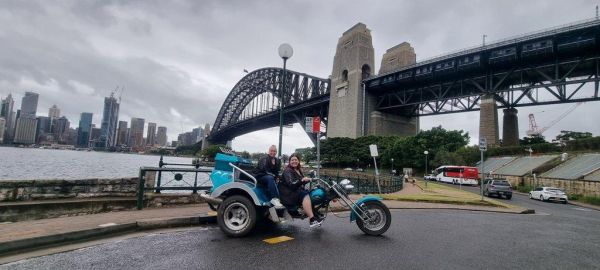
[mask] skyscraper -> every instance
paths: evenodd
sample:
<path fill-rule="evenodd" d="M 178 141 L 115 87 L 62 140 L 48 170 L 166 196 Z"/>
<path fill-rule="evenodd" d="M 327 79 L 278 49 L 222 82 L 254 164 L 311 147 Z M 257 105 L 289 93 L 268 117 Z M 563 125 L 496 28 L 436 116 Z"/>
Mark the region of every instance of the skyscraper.
<path fill-rule="evenodd" d="M 36 141 L 36 137 L 37 120 L 34 114 L 23 114 L 21 113 L 17 119 L 16 123 L 14 139 L 13 142 L 23 144 L 34 144 Z"/>
<path fill-rule="evenodd" d="M 79 126 L 77 134 L 77 141 L 76 143 L 77 147 L 88 147 L 90 139 L 92 126 L 93 113 L 86 112 L 82 112 L 80 117 L 79 124 Z"/>
<path fill-rule="evenodd" d="M 3 142 L 3 140 L 5 129 L 5 124 L 6 122 L 4 118 L 2 117 L 0 117 L 0 144 L 4 143 Z"/>
<path fill-rule="evenodd" d="M 49 110 L 48 117 L 52 118 L 50 119 L 55 119 L 60 117 L 60 109 L 55 105 L 53 105 Z"/>
<path fill-rule="evenodd" d="M 14 101 L 10 93 L 4 100 L 2 100 L 0 111 L 0 117 L 3 117 L 5 120 L 5 129 L 3 141 L 5 143 L 11 143 L 14 132 L 15 123 L 14 118 Z"/>
<path fill-rule="evenodd" d="M 68 133 L 70 127 L 70 123 L 68 119 L 64 116 L 61 117 L 55 120 L 55 135 L 57 139 L 58 142 L 62 144 L 66 144 L 67 143 L 69 134 Z"/>
<path fill-rule="evenodd" d="M 203 136 L 203 129 L 200 127 L 196 128 L 195 127 L 192 131 L 192 138 L 193 144 L 198 142 L 202 140 Z"/>
<path fill-rule="evenodd" d="M 132 118 L 131 120 L 131 124 L 129 140 L 129 144 L 132 148 L 141 147 L 144 145 L 143 134 L 145 122 L 145 120 L 141 118 Z"/>
<path fill-rule="evenodd" d="M 119 121 L 118 129 L 117 134 L 117 145 L 121 146 L 126 145 L 127 145 L 128 131 L 128 125 L 127 121 Z"/>
<path fill-rule="evenodd" d="M 161 147 L 162 147 L 166 146 L 167 142 L 167 128 L 163 126 L 159 126 L 161 127 L 158 127 L 157 136 L 157 144 Z"/>
<path fill-rule="evenodd" d="M 147 136 L 147 140 L 146 145 L 153 146 L 156 144 L 156 129 L 157 125 L 158 124 L 149 122 L 148 125 Z"/>
<path fill-rule="evenodd" d="M 37 119 L 36 137 L 36 143 L 41 143 L 45 142 L 49 140 L 49 136 L 51 132 L 51 119 L 50 117 L 42 116 L 38 116 Z"/>
<path fill-rule="evenodd" d="M 110 97 L 106 97 L 104 103 L 104 107 L 103 116 L 101 124 L 101 132 L 100 139 L 98 147 L 105 147 L 103 148 L 114 147 L 116 144 L 116 135 L 118 119 L 119 109 L 119 104 L 116 98 L 114 98 L 114 93 L 111 93 Z"/>
<path fill-rule="evenodd" d="M 39 96 L 37 93 L 31 92 L 25 92 L 25 96 L 22 98 L 21 111 L 21 115 L 27 114 L 36 116 L 38 101 Z"/>

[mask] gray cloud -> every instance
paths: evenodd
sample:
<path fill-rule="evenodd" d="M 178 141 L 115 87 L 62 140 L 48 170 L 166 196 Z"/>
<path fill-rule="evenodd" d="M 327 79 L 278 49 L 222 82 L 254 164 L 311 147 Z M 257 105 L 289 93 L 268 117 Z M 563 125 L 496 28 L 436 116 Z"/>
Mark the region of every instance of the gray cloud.
<path fill-rule="evenodd" d="M 171 141 L 179 133 L 205 123 L 212 123 L 226 95 L 243 75 L 243 68 L 250 70 L 282 64 L 276 50 L 279 43 L 288 42 L 294 46 L 295 54 L 288 64 L 291 69 L 322 77 L 329 77 L 337 40 L 343 32 L 358 22 L 364 22 L 372 31 L 378 69 L 380 57 L 386 49 L 405 41 L 410 42 L 421 59 L 480 44 L 482 35 L 487 34 L 489 41 L 592 17 L 597 1 L 378 1 L 367 4 L 363 1 L 110 1 L 2 1 L 0 9 L 0 96 L 15 93 L 19 101 L 24 91 L 40 92 L 39 113 L 45 113 L 52 104 L 57 104 L 74 124 L 79 120 L 79 113 L 89 111 L 95 114 L 94 121 L 99 124 L 103 98 L 117 86 L 125 86 L 121 108 L 121 118 L 129 121 L 131 117 L 139 117 L 168 127 Z M 442 116 L 422 117 L 422 128 L 440 125 L 450 129 L 464 129 L 477 139 L 478 112 Z M 592 104 L 585 104 L 547 132 L 552 137 L 561 129 L 588 130 L 600 134 L 600 125 L 585 120 L 586 116 L 597 112 Z M 234 146 L 251 151 L 264 151 L 274 131 L 270 130 L 245 135 L 235 140 Z M 297 127 L 285 131 L 290 150 L 310 144 L 308 138 Z M 540 107 L 520 108 L 520 128 L 524 136 L 528 112 L 540 111 Z M 549 112 L 535 114 L 539 123 L 549 123 L 556 116 Z M 552 106 L 552 112 L 567 110 L 570 105 Z"/>

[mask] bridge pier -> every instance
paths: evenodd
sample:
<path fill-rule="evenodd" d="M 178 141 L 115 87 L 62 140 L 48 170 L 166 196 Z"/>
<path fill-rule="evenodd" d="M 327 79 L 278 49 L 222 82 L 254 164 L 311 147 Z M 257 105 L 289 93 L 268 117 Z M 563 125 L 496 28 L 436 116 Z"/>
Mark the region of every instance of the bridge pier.
<path fill-rule="evenodd" d="M 481 97 L 480 108 L 480 117 L 479 138 L 486 138 L 488 146 L 497 146 L 499 143 L 499 135 L 497 106 L 495 102 L 494 96 L 491 94 L 486 94 Z"/>
<path fill-rule="evenodd" d="M 519 140 L 518 117 L 518 110 L 515 108 L 508 108 L 503 110 L 504 115 L 503 116 L 503 135 L 502 140 L 503 138 L 502 146 L 519 146 Z"/>

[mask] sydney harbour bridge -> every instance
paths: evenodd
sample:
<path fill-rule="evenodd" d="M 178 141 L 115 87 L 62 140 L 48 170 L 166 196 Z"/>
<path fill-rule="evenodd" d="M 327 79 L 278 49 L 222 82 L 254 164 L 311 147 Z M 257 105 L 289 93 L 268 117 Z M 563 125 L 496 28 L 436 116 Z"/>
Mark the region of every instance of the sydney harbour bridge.
<path fill-rule="evenodd" d="M 281 68 L 262 68 L 249 73 L 235 85 L 225 100 L 207 139 L 212 143 L 223 143 L 243 134 L 279 125 L 279 99 L 283 92 L 284 124 L 300 123 L 303 127 L 305 116 L 320 116 L 327 127 L 327 137 L 357 137 L 367 135 L 412 135 L 419 131 L 419 116 L 480 111 L 480 137 L 486 138 L 489 144 L 499 144 L 498 109 L 503 108 L 503 145 L 518 145 L 518 107 L 598 100 L 600 64 L 600 20 L 595 18 L 505 39 L 417 62 L 414 50 L 408 43 L 404 42 L 386 51 L 382 58 L 380 71 L 374 75 L 374 53 L 370 31 L 364 24 L 360 23 L 347 30 L 339 39 L 330 78 L 326 79 L 288 70 L 285 77 Z"/>

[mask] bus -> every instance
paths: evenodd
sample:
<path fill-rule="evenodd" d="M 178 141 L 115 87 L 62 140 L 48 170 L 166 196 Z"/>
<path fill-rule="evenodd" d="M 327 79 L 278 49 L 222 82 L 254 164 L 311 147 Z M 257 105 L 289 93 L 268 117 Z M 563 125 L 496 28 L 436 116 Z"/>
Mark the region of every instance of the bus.
<path fill-rule="evenodd" d="M 478 185 L 478 180 L 479 176 L 477 167 L 459 166 L 449 166 L 445 165 L 439 167 L 435 170 L 436 180 L 442 182 L 450 183 L 455 184 Z"/>

